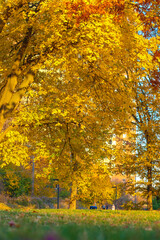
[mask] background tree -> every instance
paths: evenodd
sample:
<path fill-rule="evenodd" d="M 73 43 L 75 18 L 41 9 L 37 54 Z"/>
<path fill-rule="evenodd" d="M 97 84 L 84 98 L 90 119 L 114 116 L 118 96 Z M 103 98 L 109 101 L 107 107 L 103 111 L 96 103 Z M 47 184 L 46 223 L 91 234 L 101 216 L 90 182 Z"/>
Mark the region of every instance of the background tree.
<path fill-rule="evenodd" d="M 31 175 L 29 171 L 24 170 L 24 168 L 20 167 L 15 166 L 17 165 L 11 164 L 6 167 L 2 169 L 1 170 L 1 176 L 3 187 L 1 194 L 9 195 L 11 197 L 18 197 L 22 195 L 30 195 L 31 191 Z"/>
<path fill-rule="evenodd" d="M 110 135 L 107 129 L 109 122 L 103 121 L 102 116 L 104 115 L 102 111 L 96 109 L 96 104 L 87 92 L 83 90 L 78 92 L 77 89 L 81 90 L 79 84 L 67 83 L 57 78 L 55 86 L 53 84 L 52 80 L 54 75 L 45 74 L 41 74 L 42 81 L 40 87 L 35 86 L 35 91 L 29 92 L 27 100 L 20 106 L 21 110 L 18 116 L 15 120 L 16 124 L 21 128 L 23 133 L 26 134 L 31 145 L 35 148 L 34 152 L 36 164 L 38 163 L 43 166 L 44 157 L 48 159 L 48 171 L 54 172 L 55 177 L 62 181 L 64 186 L 72 189 L 73 197 L 71 196 L 71 202 L 75 206 L 77 195 L 77 188 L 84 181 L 82 175 L 86 173 L 91 169 L 94 162 L 100 161 L 106 154 L 107 148 L 103 149 L 104 143 L 104 139 L 110 138 Z"/>
<path fill-rule="evenodd" d="M 88 169 L 88 172 L 81 173 L 83 174 L 83 181 L 79 184 L 78 191 L 79 198 L 84 202 L 91 205 L 92 204 L 96 204 L 100 207 L 101 207 L 107 203 L 105 202 L 112 204 L 115 199 L 115 192 L 113 188 L 112 189 L 112 185 L 110 177 L 110 173 L 108 170 L 108 166 L 103 162 L 96 162 L 98 163 L 93 163 L 90 169 Z"/>

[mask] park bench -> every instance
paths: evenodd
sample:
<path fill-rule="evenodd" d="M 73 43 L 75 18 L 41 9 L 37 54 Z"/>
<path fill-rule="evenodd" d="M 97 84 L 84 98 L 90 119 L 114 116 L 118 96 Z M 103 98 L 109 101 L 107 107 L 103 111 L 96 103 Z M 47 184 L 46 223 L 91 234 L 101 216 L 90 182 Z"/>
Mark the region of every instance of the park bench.
<path fill-rule="evenodd" d="M 90 209 L 97 209 L 97 206 L 90 206 Z"/>

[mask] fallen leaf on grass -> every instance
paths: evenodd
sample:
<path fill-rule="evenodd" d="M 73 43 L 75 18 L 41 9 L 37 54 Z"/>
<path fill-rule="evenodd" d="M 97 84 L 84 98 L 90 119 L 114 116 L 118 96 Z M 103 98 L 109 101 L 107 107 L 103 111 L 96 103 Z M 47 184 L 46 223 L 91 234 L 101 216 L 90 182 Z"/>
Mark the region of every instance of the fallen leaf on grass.
<path fill-rule="evenodd" d="M 156 221 L 153 223 L 157 225 L 158 224 L 159 226 L 160 222 L 160 221 Z"/>
<path fill-rule="evenodd" d="M 18 217 L 22 217 L 22 219 L 25 215 L 26 214 L 22 213 L 18 215 L 20 216 Z"/>
<path fill-rule="evenodd" d="M 83 216 L 87 216 L 87 214 L 86 213 L 82 213 Z"/>
<path fill-rule="evenodd" d="M 115 224 L 110 224 L 111 227 L 117 227 L 117 225 Z"/>
<path fill-rule="evenodd" d="M 14 221 L 11 221 L 8 223 L 10 227 L 14 227 L 19 228 L 20 226 L 20 225 L 15 223 Z"/>
<path fill-rule="evenodd" d="M 145 226 L 145 230 L 150 231 L 152 231 L 152 227 L 150 226 L 146 227 Z"/>
<path fill-rule="evenodd" d="M 47 235 L 46 235 L 44 239 L 45 240 L 63 240 L 55 233 L 51 233 Z"/>
<path fill-rule="evenodd" d="M 129 225 L 124 225 L 123 228 L 127 229 L 128 227 L 129 229 Z"/>

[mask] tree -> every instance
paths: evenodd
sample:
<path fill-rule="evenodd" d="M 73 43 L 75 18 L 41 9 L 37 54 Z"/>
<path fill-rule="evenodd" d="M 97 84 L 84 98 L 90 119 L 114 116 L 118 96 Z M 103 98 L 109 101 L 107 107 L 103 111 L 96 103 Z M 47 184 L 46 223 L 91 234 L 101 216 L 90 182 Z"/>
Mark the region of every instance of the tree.
<path fill-rule="evenodd" d="M 12 161 L 17 164 L 20 164 L 20 150 L 18 156 L 10 158 L 3 150 L 4 144 L 4 137 L 8 139 L 12 136 L 12 144 L 14 140 L 12 133 L 5 134 L 11 129 L 17 130 L 16 125 L 13 121 L 15 115 L 20 111 L 19 104 L 21 100 L 25 101 L 23 97 L 31 84 L 35 80 L 34 75 L 38 69 L 42 68 L 60 70 L 66 77 L 67 81 L 71 81 L 72 75 L 69 73 L 74 72 L 75 75 L 72 82 L 76 82 L 77 79 L 90 72 L 90 65 L 95 65 L 99 57 L 99 53 L 103 51 L 103 41 L 106 39 L 112 46 L 112 51 L 116 52 L 119 42 L 118 33 L 113 34 L 110 30 L 116 26 L 112 18 L 108 16 L 105 22 L 107 30 L 103 30 L 103 23 L 100 18 L 102 12 L 97 11 L 97 16 L 95 16 L 96 11 L 91 12 L 91 20 L 81 18 L 81 23 L 77 23 L 77 18 L 74 19 L 73 14 L 70 15 L 70 6 L 66 8 L 66 1 L 23 1 L 18 0 L 13 2 L 9 1 L 2 1 L 0 8 L 1 13 L 0 28 L 2 41 L 0 46 L 1 56 L 1 80 L 0 103 L 0 124 L 2 153 L 1 157 L 4 164 L 8 163 Z M 27 147 L 22 143 L 22 150 L 28 152 Z M 8 153 L 13 156 L 14 150 L 8 149 Z M 111 56 L 110 63 L 114 57 Z M 86 20 L 90 24 L 85 24 Z M 72 69 L 69 68 L 72 64 Z M 116 42 L 116 48 L 114 46 Z M 23 155 L 25 156 L 29 153 Z M 77 70 L 78 63 L 78 72 Z"/>
<path fill-rule="evenodd" d="M 133 115 L 137 129 L 137 144 L 136 148 L 137 150 L 138 160 L 135 164 L 136 171 L 140 177 L 144 180 L 143 184 L 147 185 L 147 197 L 148 209 L 152 211 L 152 204 L 153 188 L 158 184 L 159 174 L 159 153 L 160 143 L 159 139 L 160 127 L 159 122 L 160 118 L 159 89 L 155 92 L 151 85 L 151 76 L 146 76 L 140 82 L 137 87 L 136 104 L 137 114 Z M 147 184 L 146 182 L 147 179 Z"/>
<path fill-rule="evenodd" d="M 131 25 L 127 19 L 131 21 L 132 15 L 136 18 L 135 9 L 137 6 L 130 1 L 94 1 L 92 5 L 89 1 L 80 1 L 78 0 L 71 2 L 65 0 L 61 1 L 51 1 L 41 0 L 37 1 L 17 0 L 15 2 L 2 0 L 0 5 L 1 17 L 0 21 L 1 43 L 0 47 L 1 55 L 1 90 L 0 95 L 1 123 L 0 130 L 4 130 L 1 138 L 5 135 L 4 126 L 6 122 L 13 114 L 22 97 L 25 93 L 27 89 L 34 80 L 34 72 L 41 68 L 63 69 L 66 75 L 70 75 L 78 66 L 77 74 L 81 76 L 85 70 L 86 77 L 86 71 L 91 74 L 93 67 L 100 65 L 98 64 L 105 51 L 107 65 L 111 66 L 115 72 L 116 66 L 111 63 L 115 58 L 119 67 L 118 54 L 122 54 L 121 59 L 125 56 L 125 50 L 121 51 L 119 47 L 124 41 L 121 39 L 122 29 L 126 24 L 127 30 Z M 141 0 L 139 6 L 141 6 Z M 72 70 L 70 67 L 72 64 Z"/>
<path fill-rule="evenodd" d="M 160 118 L 159 99 L 159 89 L 153 87 L 152 82 L 152 76 L 145 76 L 145 74 L 133 88 L 135 95 L 134 100 L 133 98 L 134 105 L 131 109 L 130 114 L 130 120 L 131 124 L 129 129 L 124 130 L 124 135 L 126 135 L 126 140 L 124 136 L 120 136 L 119 143 L 117 139 L 116 147 L 119 152 L 121 156 L 119 159 L 119 155 L 115 150 L 115 161 L 117 161 L 117 170 L 130 176 L 135 174 L 141 179 L 135 182 L 135 181 L 130 185 L 130 189 L 133 194 L 137 189 L 147 200 L 148 210 L 152 210 L 152 202 L 153 194 L 159 183 L 159 151 L 160 143 L 159 139 L 160 127 L 159 122 Z"/>
<path fill-rule="evenodd" d="M 66 188 L 71 188 L 72 190 L 70 208 L 76 208 L 77 191 L 83 184 L 83 175 L 88 174 L 93 164 L 102 159 L 106 154 L 106 146 L 104 150 L 104 139 L 110 138 L 110 134 L 107 134 L 108 130 L 107 130 L 109 122 L 103 121 L 102 116 L 104 115 L 103 111 L 97 110 L 96 104 L 90 96 L 89 91 L 86 92 L 80 85 L 77 79 L 77 84 L 65 82 L 65 78 L 62 82 L 61 76 L 58 79 L 58 74 L 41 73 L 39 76 L 40 87 L 35 85 L 35 90 L 28 92 L 28 98 L 26 94 L 26 100 L 19 107 L 21 111 L 19 112 L 18 117 L 14 119 L 15 125 L 19 125 L 19 130 L 26 135 L 29 142 L 34 148 L 34 153 L 30 154 L 35 156 L 36 166 L 38 161 L 41 166 L 43 165 L 44 158 L 48 158 L 48 171 L 46 166 L 47 172 L 55 175 L 54 178 L 58 178 Z M 54 77 L 56 77 L 55 84 L 52 82 Z"/>
<path fill-rule="evenodd" d="M 13 2 L 3 0 L 0 5 L 1 17 L 0 21 L 1 43 L 0 49 L 1 53 L 1 89 L 0 96 L 1 122 L 0 129 L 4 130 L 3 125 L 12 115 L 26 90 L 34 80 L 34 76 L 33 71 L 40 68 L 52 65 L 54 68 L 62 66 L 65 71 L 70 72 L 68 63 L 77 65 L 78 57 L 79 55 L 83 56 L 83 62 L 92 57 L 92 53 L 94 50 L 94 43 L 97 38 L 93 41 L 93 35 L 95 38 L 95 26 L 90 34 L 91 26 L 88 28 L 82 23 L 86 21 L 84 18 L 80 27 L 77 26 L 77 20 L 69 16 L 70 9 L 67 5 L 68 1 L 48 1 L 42 0 L 36 1 L 24 1 L 18 0 Z M 85 46 L 79 50 L 76 49 L 81 45 Z M 88 31 L 88 36 L 84 38 L 82 33 L 87 34 Z M 90 42 L 86 50 L 83 48 Z M 98 16 L 94 22 L 99 22 Z M 98 57 L 96 51 L 93 57 Z M 2 138 L 6 131 L 3 131 Z M 95 11 L 90 13 L 95 15 Z M 100 16 L 99 10 L 97 13 Z M 78 0 L 78 5 L 80 4 Z"/>
<path fill-rule="evenodd" d="M 157 60 L 159 51 L 157 45 L 154 49 L 155 42 L 145 38 L 137 32 L 145 31 L 145 20 L 142 18 L 143 10 L 139 15 L 140 9 L 145 6 L 140 2 L 126 1 L 94 1 L 91 5 L 90 1 L 50 1 L 41 0 L 39 1 L 20 1 L 18 0 L 13 3 L 10 1 L 3 1 L 0 8 L 2 15 L 0 23 L 1 29 L 1 42 L 0 49 L 2 53 L 1 56 L 1 87 L 0 98 L 1 140 L 6 134 L 10 125 L 15 128 L 13 122 L 14 114 L 21 111 L 18 105 L 26 92 L 33 81 L 40 81 L 34 76 L 33 72 L 37 73 L 37 69 L 45 69 L 47 73 L 50 71 L 55 74 L 61 75 L 61 86 L 68 87 L 61 94 L 54 84 L 47 87 L 45 91 L 49 91 L 48 98 L 48 102 L 44 108 L 39 107 L 36 123 L 46 125 L 46 128 L 43 127 L 43 135 L 46 130 L 50 129 L 54 137 L 53 129 L 61 128 L 58 134 L 66 137 L 59 143 L 55 143 L 58 151 L 66 146 L 66 138 L 68 147 L 66 155 L 71 154 L 73 165 L 77 166 L 77 144 L 82 151 L 82 155 L 86 154 L 86 150 L 83 134 L 94 140 L 97 133 L 104 135 L 104 131 L 100 129 L 106 127 L 107 131 L 110 127 L 115 134 L 122 132 L 126 127 L 130 126 L 130 117 L 136 116 L 135 97 L 135 86 L 137 86 L 140 79 L 144 77 L 142 69 L 145 69 L 145 76 L 153 70 L 153 59 Z M 153 7 L 156 14 L 158 4 L 155 1 L 150 10 L 143 8 L 147 15 L 151 21 L 151 12 Z M 53 105 L 49 98 L 52 92 L 50 88 L 54 85 L 52 99 L 56 101 L 57 106 Z M 33 111 L 37 100 L 35 99 L 31 115 L 28 114 L 29 120 L 35 119 Z M 95 149 L 101 146 L 106 137 L 100 137 Z M 72 100 L 73 101 L 71 105 L 75 111 L 68 107 Z M 95 151 L 98 157 L 102 152 Z M 50 133 L 48 140 L 53 138 Z M 153 57 L 151 53 L 148 49 L 152 49 Z M 49 122 L 45 122 L 49 115 Z M 38 104 L 44 103 L 42 99 Z M 75 94 L 76 89 L 80 94 Z M 89 113 L 93 119 L 89 119 Z M 60 94 L 59 99 L 55 97 Z M 45 115 L 40 117 L 40 113 Z M 80 160 L 84 157 L 79 156 Z M 155 70 L 158 75 L 157 68 Z M 91 135 L 88 131 L 92 131 Z M 43 144 L 43 140 L 39 144 Z"/>
<path fill-rule="evenodd" d="M 3 187 L 3 189 L 1 193 L 3 194 L 3 193 L 8 195 L 11 197 L 18 197 L 22 195 L 29 195 L 31 191 L 31 175 L 29 171 L 27 171 L 22 167 L 18 167 L 14 164 L 9 164 L 8 166 L 0 170 L 2 171 L 0 171 Z"/>
<path fill-rule="evenodd" d="M 101 207 L 103 205 L 107 202 L 112 203 L 115 197 L 115 192 L 112 186 L 112 184 L 109 175 L 111 174 L 109 173 L 107 164 L 102 162 L 96 162 L 98 163 L 93 163 L 89 169 L 88 168 L 86 173 L 86 171 L 82 173 L 83 179 L 80 183 L 78 187 L 78 194 L 80 199 L 84 202 L 90 204 L 97 204 Z"/>

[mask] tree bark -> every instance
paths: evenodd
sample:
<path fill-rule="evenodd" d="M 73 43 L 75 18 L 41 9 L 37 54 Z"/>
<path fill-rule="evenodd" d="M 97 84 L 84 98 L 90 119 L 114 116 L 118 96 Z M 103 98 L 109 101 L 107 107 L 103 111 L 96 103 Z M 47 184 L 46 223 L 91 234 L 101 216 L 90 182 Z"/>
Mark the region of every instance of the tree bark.
<path fill-rule="evenodd" d="M 0 132 L 3 131 L 3 127 L 6 121 L 12 114 L 16 108 L 16 107 L 19 103 L 22 97 L 25 94 L 26 90 L 29 86 L 34 80 L 34 76 L 32 73 L 28 73 L 25 77 L 23 81 L 20 85 L 18 89 L 15 91 L 14 92 L 17 82 L 17 77 L 16 75 L 10 76 L 4 89 L 4 91 L 5 92 L 1 93 L 0 106 Z"/>
<path fill-rule="evenodd" d="M 20 64 L 23 59 L 30 40 L 32 36 L 32 27 L 29 27 L 26 33 L 22 42 L 22 44 L 16 56 L 16 59 L 13 64 L 11 72 L 8 76 L 4 85 L 1 89 L 0 94 L 0 126 L 1 140 L 4 135 L 4 125 L 8 118 L 10 118 L 12 114 L 21 100 L 25 93 L 27 89 L 34 80 L 34 74 L 30 72 L 26 73 L 24 78 L 22 82 L 18 84 L 18 76 L 23 73 L 21 73 L 21 69 Z"/>
<path fill-rule="evenodd" d="M 76 155 L 75 154 L 72 146 L 71 141 L 69 134 L 69 128 L 67 123 L 67 129 L 68 141 L 70 149 L 71 157 L 71 172 L 72 172 L 71 193 L 69 207 L 69 209 L 74 209 L 72 210 L 76 209 L 76 205 L 77 199 L 76 201 L 77 195 L 77 190 L 76 173 L 78 168 L 78 164 L 76 159 Z"/>
<path fill-rule="evenodd" d="M 77 199 L 76 201 L 77 191 L 77 184 L 75 180 L 72 181 L 71 190 L 71 195 L 70 200 L 69 209 L 74 209 L 72 210 L 76 209 L 76 205 Z"/>
<path fill-rule="evenodd" d="M 153 168 L 149 167 L 147 169 L 148 173 L 147 171 L 148 176 L 148 180 L 147 193 L 147 208 L 149 211 L 153 210 L 152 201 L 152 194 L 153 196 L 152 191 L 152 169 Z"/>
<path fill-rule="evenodd" d="M 152 162 L 150 148 L 149 143 L 150 145 L 150 139 L 149 135 L 150 136 L 148 131 L 146 129 L 145 134 L 147 145 L 147 151 L 148 155 L 147 160 L 148 164 L 149 164 L 147 168 L 147 178 L 148 182 L 147 187 L 147 208 L 150 212 L 151 211 L 153 210 L 152 199 L 153 194 L 152 183 L 153 182 L 152 177 Z"/>

